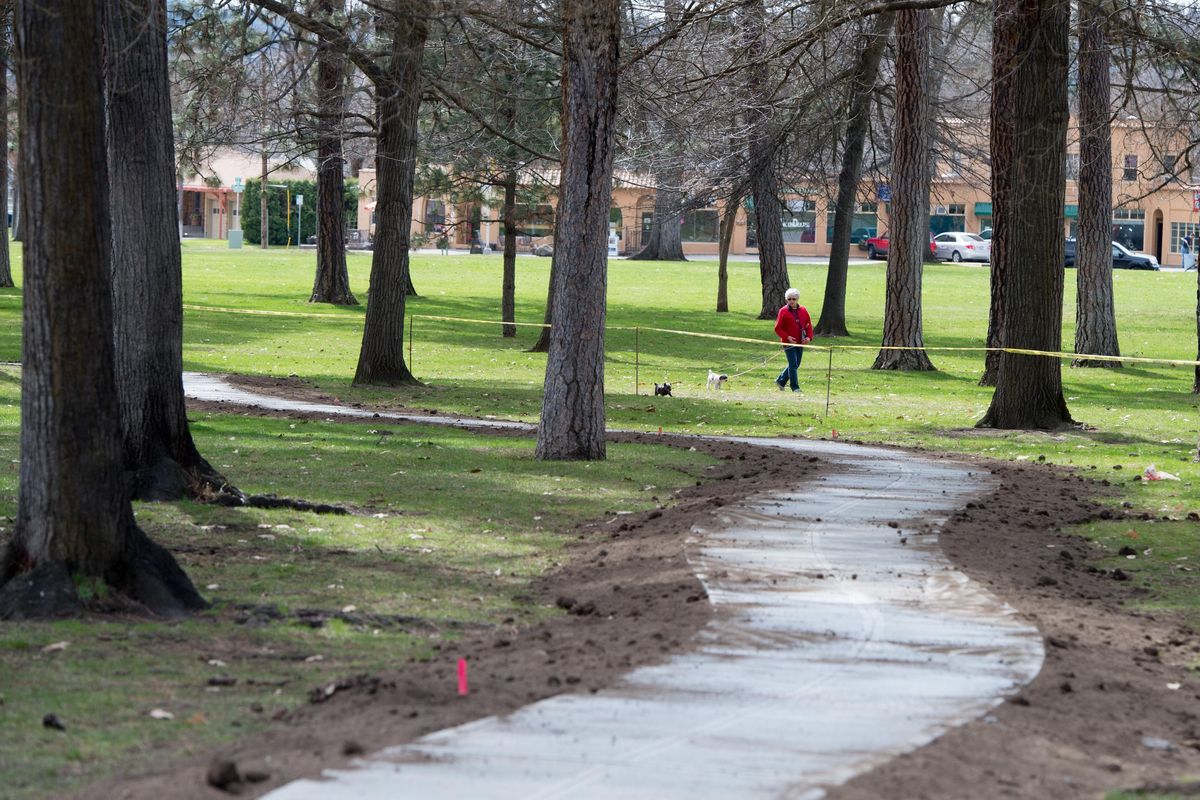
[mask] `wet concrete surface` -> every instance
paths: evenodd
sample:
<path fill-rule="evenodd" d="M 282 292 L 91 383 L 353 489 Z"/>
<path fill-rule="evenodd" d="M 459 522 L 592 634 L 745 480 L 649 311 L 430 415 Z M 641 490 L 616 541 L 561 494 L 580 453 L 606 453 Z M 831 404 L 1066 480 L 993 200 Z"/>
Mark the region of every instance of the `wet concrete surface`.
<path fill-rule="evenodd" d="M 965 721 L 976 718 L 1037 675 L 1043 656 L 1040 634 L 995 597 L 951 568 L 926 530 L 993 486 L 975 467 L 885 449 L 818 441 L 742 439 L 751 443 L 821 457 L 826 475 L 801 487 L 719 510 L 711 528 L 690 531 L 689 558 L 715 609 L 714 619 L 697 637 L 694 649 L 655 666 L 638 669 L 596 694 L 564 694 L 540 701 L 503 718 L 486 718 L 372 754 L 353 769 L 327 772 L 325 781 L 299 780 L 267 795 L 274 800 L 361 798 L 811 798 Z M 214 377 L 187 375 L 188 396 L 278 409 L 373 417 L 376 413 L 284 400 L 243 392 Z M 381 418 L 462 425 L 464 420 L 380 413 Z"/>

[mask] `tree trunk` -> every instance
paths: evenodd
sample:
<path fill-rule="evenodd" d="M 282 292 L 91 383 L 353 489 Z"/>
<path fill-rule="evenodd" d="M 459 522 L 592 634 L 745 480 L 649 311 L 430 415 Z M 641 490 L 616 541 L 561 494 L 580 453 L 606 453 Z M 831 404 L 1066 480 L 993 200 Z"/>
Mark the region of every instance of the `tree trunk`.
<path fill-rule="evenodd" d="M 983 386 L 996 386 L 1001 354 L 998 349 L 1004 346 L 1003 329 L 1011 261 L 1010 253 L 1011 223 L 1008 213 L 1000 214 L 999 209 L 1013 209 L 1011 166 L 1013 162 L 1013 149 L 1015 102 L 1015 84 L 1014 71 L 1018 55 L 1016 50 L 1019 33 L 1012 12 L 997 5 L 993 13 L 992 91 L 990 117 L 991 187 L 993 209 L 993 230 L 989 277 L 990 281 L 989 315 L 984 370 L 979 383 Z"/>
<path fill-rule="evenodd" d="M 11 3 L 6 1 L 0 4 L 0 143 L 3 143 L 3 152 L 0 158 L 0 194 L 4 201 L 0 210 L 4 223 L 0 233 L 0 287 L 14 287 L 14 282 L 11 269 L 10 257 L 8 212 L 9 182 L 8 147 L 8 105 L 9 101 L 7 76 L 10 59 L 11 26 L 12 22 Z"/>
<path fill-rule="evenodd" d="M 75 583 L 103 584 L 156 612 L 176 615 L 205 605 L 172 557 L 136 528 L 122 469 L 121 427 L 114 373 L 108 181 L 105 159 L 104 116 L 98 4 L 21 0 L 16 8 L 18 57 L 22 65 L 20 98 L 22 157 L 26 163 L 25 207 L 37 218 L 25 253 L 21 450 L 17 523 L 0 568 L 0 618 L 48 617 L 78 611 L 82 605 Z"/>
<path fill-rule="evenodd" d="M 151 500 L 206 497 L 226 489 L 227 480 L 198 454 L 187 422 L 182 375 L 183 306 L 172 125 L 166 42 L 166 8 L 164 0 L 103 0 L 103 9 L 110 217 L 114 357 L 126 468 L 133 476 L 134 498 Z"/>
<path fill-rule="evenodd" d="M 23 157 L 20 152 L 20 145 L 18 141 L 16 157 L 14 165 L 14 193 L 12 241 L 24 241 L 24 219 L 25 213 L 23 188 L 24 184 L 24 170 L 22 166 Z M 20 66 L 14 63 L 14 73 L 20 81 Z M 18 83 L 18 104 L 20 101 L 20 87 Z"/>
<path fill-rule="evenodd" d="M 1111 150 L 1109 52 L 1104 29 L 1104 14 L 1085 1 L 1078 8 L 1078 94 L 1080 139 L 1079 216 L 1076 263 L 1077 278 L 1075 353 L 1120 356 L 1113 298 L 1111 245 L 1112 195 L 1112 155 Z M 1122 367 L 1122 362 L 1078 359 L 1071 365 L 1086 367 Z"/>
<path fill-rule="evenodd" d="M 317 72 L 318 120 L 319 138 L 317 148 L 318 161 L 317 216 L 317 268 L 310 302 L 349 306 L 359 304 L 350 289 L 345 252 L 344 191 L 344 163 L 341 133 L 345 104 L 346 57 L 326 39 L 318 37 Z M 319 0 L 317 11 L 324 21 L 344 9 L 344 0 Z"/>
<path fill-rule="evenodd" d="M 750 67 L 747 71 L 750 95 L 759 99 L 745 111 L 749 135 L 749 169 L 757 232 L 762 296 L 759 319 L 774 319 L 790 285 L 782 232 L 782 207 L 779 200 L 779 189 L 775 169 L 775 146 L 772 118 L 773 105 L 770 98 L 764 94 L 771 81 L 766 61 L 766 12 L 763 0 L 745 0 L 742 11 L 743 37 Z"/>
<path fill-rule="evenodd" d="M 1067 91 L 1069 0 L 998 0 L 995 13 L 1012 15 L 1014 42 L 1013 87 L 1013 141 L 1011 171 L 1012 187 L 1021 187 L 1020 208 L 1016 207 L 1015 192 L 1009 193 L 1002 206 L 993 208 L 996 219 L 1007 217 L 1012 227 L 1007 245 L 1009 265 L 1002 337 L 1006 347 L 1056 352 L 1061 349 L 1063 281 L 1064 166 L 1068 118 Z M 995 391 L 990 407 L 978 426 L 1011 429 L 1053 429 L 1071 421 L 1062 390 L 1060 363 L 1057 358 L 1006 353 L 1001 355 Z"/>
<path fill-rule="evenodd" d="M 562 190 L 559 199 L 555 253 L 560 276 L 554 281 L 554 308 L 570 312 L 558 314 L 551 331 L 543 403 L 535 456 L 542 460 L 605 459 L 604 353 L 608 223 L 611 203 L 620 29 L 620 0 L 564 0 L 564 82 Z"/>
<path fill-rule="evenodd" d="M 259 201 L 260 205 L 260 249 L 269 249 L 269 213 L 268 209 L 270 188 L 269 183 L 269 167 L 268 154 L 264 146 L 261 155 L 261 177 Z"/>
<path fill-rule="evenodd" d="M 725 313 L 729 312 L 728 297 L 728 257 L 734 228 L 739 207 L 742 202 L 742 196 L 731 196 L 725 207 L 721 220 L 720 231 L 718 278 L 716 306 L 716 312 Z"/>
<path fill-rule="evenodd" d="M 427 27 L 415 0 L 394 0 L 394 18 L 388 22 L 391 50 L 384 72 L 375 85 L 378 110 L 377 169 L 377 225 L 363 338 L 354 383 L 394 385 L 417 382 L 405 362 L 403 350 L 405 298 L 411 283 L 409 277 L 409 251 L 417 138 L 417 120 L 420 103 L 420 69 Z"/>
<path fill-rule="evenodd" d="M 681 233 L 681 215 L 685 197 L 677 187 L 682 183 L 682 175 L 677 169 L 660 172 L 656 177 L 656 190 L 653 215 L 648 238 L 639 252 L 629 258 L 633 260 L 687 260 L 682 248 Z"/>
<path fill-rule="evenodd" d="M 1196 313 L 1197 343 L 1197 356 L 1196 360 L 1200 362 L 1200 268 L 1197 271 L 1197 290 Z M 1200 394 L 1200 364 L 1194 369 L 1194 382 L 1191 393 Z M 1197 454 L 1198 461 L 1200 459 L 1200 445 L 1198 445 Z"/>
<path fill-rule="evenodd" d="M 515 279 L 517 244 L 516 195 L 518 176 L 514 170 L 506 173 L 503 185 L 504 191 L 503 221 L 505 234 L 503 254 L 502 283 L 502 322 L 502 336 L 506 338 L 516 337 L 516 326 L 510 323 L 515 322 Z"/>
<path fill-rule="evenodd" d="M 813 333 L 820 336 L 848 336 L 845 309 L 850 241 L 854 215 L 858 202 L 858 195 L 864 146 L 869 124 L 870 105 L 880 64 L 894 21 L 894 13 L 888 12 L 877 16 L 861 53 L 851 88 L 849 113 L 842 166 L 838 181 L 838 192 L 835 204 L 834 230 L 821 315 Z"/>
<path fill-rule="evenodd" d="M 929 10 L 901 10 L 896 23 L 896 115 L 892 154 L 892 202 L 891 233 L 886 278 L 886 292 L 882 347 L 923 348 L 921 285 L 924 259 L 928 254 L 930 168 L 928 155 L 931 135 L 929 85 Z M 880 350 L 872 369 L 933 370 L 933 366 L 925 350 Z"/>

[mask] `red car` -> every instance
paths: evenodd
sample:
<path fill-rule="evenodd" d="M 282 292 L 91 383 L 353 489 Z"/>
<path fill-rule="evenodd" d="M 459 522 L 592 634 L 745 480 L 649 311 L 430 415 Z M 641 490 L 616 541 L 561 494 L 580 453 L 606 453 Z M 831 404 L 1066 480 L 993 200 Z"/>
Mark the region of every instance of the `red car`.
<path fill-rule="evenodd" d="M 865 242 L 865 247 L 868 258 L 874 259 L 887 257 L 889 248 L 889 237 L 886 233 L 882 235 L 868 238 Z M 929 236 L 929 246 L 931 260 L 936 254 L 936 247 L 932 231 Z"/>

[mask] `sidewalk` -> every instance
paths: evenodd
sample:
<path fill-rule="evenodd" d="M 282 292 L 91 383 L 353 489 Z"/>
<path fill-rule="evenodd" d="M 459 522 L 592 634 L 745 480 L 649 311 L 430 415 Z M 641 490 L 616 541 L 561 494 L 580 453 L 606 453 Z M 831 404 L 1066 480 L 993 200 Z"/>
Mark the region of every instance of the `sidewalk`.
<path fill-rule="evenodd" d="M 524 798 L 686 800 L 742 798 L 810 798 L 980 715 L 1036 676 L 1044 659 L 1040 634 L 995 597 L 949 566 L 931 534 L 919 534 L 991 487 L 991 480 L 955 462 L 920 458 L 911 453 L 822 441 L 740 440 L 822 459 L 826 477 L 791 490 L 720 510 L 720 526 L 691 530 L 689 558 L 716 611 L 698 638 L 695 649 L 659 665 L 633 671 L 615 685 L 594 694 L 560 694 L 502 718 L 486 718 L 370 755 L 356 769 L 327 773 L 327 781 L 296 781 L 266 796 L 279 800 L 339 800 L 343 798 Z M 289 410 L 373 417 L 375 412 L 282 400 L 243 392 L 211 376 L 185 375 L 188 396 Z M 496 427 L 497 422 L 380 413 L 382 418 Z"/>

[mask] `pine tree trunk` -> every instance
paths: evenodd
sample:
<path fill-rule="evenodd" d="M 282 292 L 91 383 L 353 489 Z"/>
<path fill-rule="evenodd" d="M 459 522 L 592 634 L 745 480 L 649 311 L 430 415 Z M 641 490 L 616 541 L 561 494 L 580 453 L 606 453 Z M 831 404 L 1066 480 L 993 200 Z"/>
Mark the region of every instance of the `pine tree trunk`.
<path fill-rule="evenodd" d="M 269 212 L 268 208 L 270 187 L 269 186 L 269 164 L 267 150 L 264 148 L 261 154 L 261 176 L 259 201 L 260 205 L 260 249 L 269 249 Z"/>
<path fill-rule="evenodd" d="M 158 613 L 179 614 L 205 605 L 172 557 L 136 528 L 122 470 L 121 424 L 115 386 L 108 179 L 106 167 L 99 5 L 83 2 L 50 4 L 47 0 L 20 0 L 17 10 L 22 155 L 28 174 L 23 203 L 37 220 L 25 252 L 21 450 L 17 524 L 0 566 L 0 618 L 37 618 L 75 612 L 82 606 L 75 581 L 103 583 Z"/>
<path fill-rule="evenodd" d="M 928 252 L 930 170 L 928 155 L 931 134 L 929 84 L 929 10 L 903 10 L 898 12 L 896 27 L 896 115 L 892 154 L 892 198 L 891 237 L 887 266 L 882 346 L 886 347 L 923 348 L 921 284 L 924 260 Z M 880 350 L 872 369 L 933 370 L 933 366 L 925 350 Z"/>
<path fill-rule="evenodd" d="M 1012 12 L 996 5 L 993 15 L 992 92 L 990 114 L 991 192 L 993 208 L 993 231 L 989 273 L 990 283 L 989 316 L 983 374 L 979 382 L 981 386 L 995 386 L 999 370 L 1001 354 L 998 349 L 1004 346 L 1003 329 L 1011 261 L 1010 253 L 1011 225 L 1009 211 L 1015 210 L 1012 198 L 1012 176 L 1015 99 L 1015 82 L 1014 73 L 1017 57 L 1017 41 L 1019 34 Z"/>
<path fill-rule="evenodd" d="M 1200 362 L 1200 270 L 1197 270 L 1197 289 L 1196 312 L 1197 346 L 1197 355 L 1196 360 Z M 1194 382 L 1191 393 L 1200 394 L 1200 366 L 1196 366 L 1194 373 Z M 1200 459 L 1200 446 L 1198 446 L 1197 455 L 1199 461 Z"/>
<path fill-rule="evenodd" d="M 535 454 L 541 460 L 605 459 L 604 357 L 608 222 L 611 203 L 620 31 L 620 0 L 564 0 L 564 86 L 562 190 L 558 207 L 558 231 L 555 242 L 557 268 L 562 273 L 554 282 L 554 308 L 570 312 L 558 314 L 551 332 L 543 403 Z"/>
<path fill-rule="evenodd" d="M 13 241 L 24 241 L 24 195 L 23 191 L 24 179 L 22 163 L 23 159 L 20 153 L 20 146 L 18 142 L 16 158 L 14 165 L 14 189 L 13 228 L 12 237 Z M 20 66 L 14 63 L 14 74 L 20 77 Z M 19 94 L 20 87 L 18 83 L 18 104 L 20 100 Z"/>
<path fill-rule="evenodd" d="M 763 95 L 771 81 L 766 62 L 766 12 L 763 0 L 745 0 L 741 15 L 742 33 L 750 67 L 748 71 L 748 92 L 759 99 L 746 110 L 746 117 L 749 130 L 749 170 L 757 231 L 762 299 L 758 319 L 774 319 L 790 285 L 782 232 L 782 207 L 779 200 L 780 193 L 775 170 L 775 149 L 771 98 Z"/>
<path fill-rule="evenodd" d="M 394 18 L 388 22 L 391 51 L 384 75 L 375 85 L 378 110 L 377 169 L 377 224 L 363 337 L 354 383 L 394 385 L 417 382 L 404 361 L 405 296 L 411 287 L 409 276 L 409 251 L 417 141 L 417 120 L 420 103 L 420 69 L 427 27 L 415 0 L 394 0 Z"/>
<path fill-rule="evenodd" d="M 845 311 L 850 241 L 858 195 L 865 140 L 869 125 L 870 105 L 880 64 L 894 21 L 894 13 L 889 12 L 878 15 L 862 51 L 851 88 L 850 104 L 842 166 L 838 181 L 838 192 L 835 204 L 834 231 L 821 314 L 813 332 L 820 336 L 849 336 Z"/>
<path fill-rule="evenodd" d="M 515 280 L 517 247 L 516 194 L 518 175 L 514 170 L 505 174 L 504 185 L 504 195 L 503 218 L 505 234 L 503 254 L 502 283 L 502 321 L 507 324 L 502 325 L 502 336 L 506 338 L 516 337 L 516 325 L 508 324 L 515 322 Z"/>
<path fill-rule="evenodd" d="M 175 168 L 166 43 L 166 9 L 164 0 L 102 0 L 105 48 L 105 96 L 107 103 L 107 158 L 110 186 L 112 297 L 114 354 L 126 467 L 134 475 L 134 496 L 139 499 L 160 500 L 207 496 L 223 490 L 228 482 L 198 454 L 188 427 L 182 378 L 182 279 L 175 182 Z"/>
<path fill-rule="evenodd" d="M 9 193 L 8 130 L 8 105 L 9 101 L 7 76 L 10 59 L 11 26 L 12 22 L 12 3 L 7 0 L 0 5 L 0 143 L 4 144 L 2 157 L 0 157 L 0 185 L 4 202 L 0 210 L 4 223 L 0 231 L 0 287 L 14 287 L 14 282 L 11 269 L 9 239 L 9 226 L 7 214 Z"/>
<path fill-rule="evenodd" d="M 734 228 L 739 207 L 742 202 L 742 196 L 731 196 L 726 205 L 721 219 L 716 307 L 716 312 L 725 313 L 729 312 L 728 295 L 728 258 Z"/>
<path fill-rule="evenodd" d="M 1061 351 L 1063 280 L 1064 167 L 1068 118 L 1067 91 L 1069 0 L 998 0 L 996 14 L 1012 14 L 1015 36 L 1013 76 L 1013 140 L 1011 172 L 1012 187 L 1021 187 L 1020 208 L 1013 192 L 1001 207 L 994 207 L 995 218 L 1007 217 L 1012 227 L 1007 245 L 1009 265 L 1002 337 L 1006 347 L 1044 351 Z M 995 391 L 989 410 L 977 426 L 1010 429 L 1053 429 L 1071 421 L 1062 390 L 1060 363 L 1057 358 L 1006 353 L 1001 356 Z"/>
<path fill-rule="evenodd" d="M 641 249 L 629 259 L 633 260 L 687 260 L 682 248 L 681 231 L 681 217 L 684 200 L 684 194 L 676 188 L 682 183 L 682 175 L 678 171 L 672 170 L 657 175 L 654 209 L 649 236 Z"/>
<path fill-rule="evenodd" d="M 1077 280 L 1075 353 L 1120 356 L 1113 297 L 1111 245 L 1112 194 L 1112 156 L 1111 147 L 1109 53 L 1104 28 L 1104 14 L 1088 3 L 1081 3 L 1078 10 L 1078 96 L 1080 139 L 1079 209 L 1076 264 Z M 1086 367 L 1122 367 L 1122 362 L 1078 359 L 1071 365 Z"/>
<path fill-rule="evenodd" d="M 318 120 L 319 137 L 317 150 L 318 160 L 317 237 L 317 268 L 310 302 L 348 306 L 359 304 L 350 288 L 346 261 L 344 209 L 344 164 L 341 130 L 345 106 L 344 86 L 346 77 L 346 56 L 325 39 L 318 38 L 317 70 Z M 316 10 L 325 20 L 344 9 L 344 1 L 320 0 Z"/>

